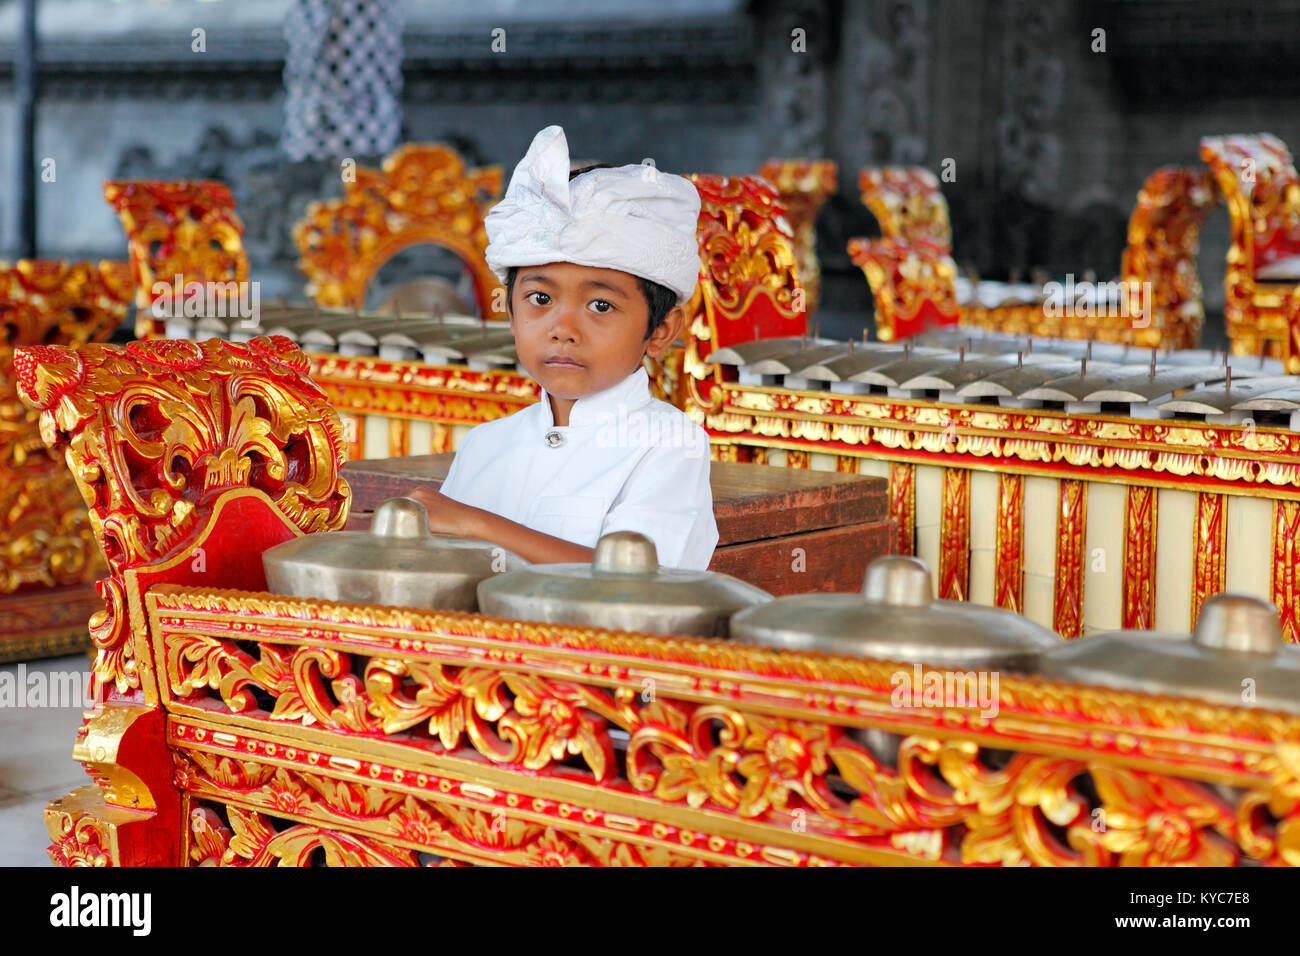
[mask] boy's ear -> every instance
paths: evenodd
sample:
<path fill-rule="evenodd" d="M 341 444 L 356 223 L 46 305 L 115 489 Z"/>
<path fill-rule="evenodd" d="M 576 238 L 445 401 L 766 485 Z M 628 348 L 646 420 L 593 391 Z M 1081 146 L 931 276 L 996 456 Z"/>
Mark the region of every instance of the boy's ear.
<path fill-rule="evenodd" d="M 681 305 L 672 307 L 663 321 L 648 338 L 645 345 L 645 353 L 655 358 L 659 358 L 669 351 L 681 332 L 685 321 L 685 312 Z"/>

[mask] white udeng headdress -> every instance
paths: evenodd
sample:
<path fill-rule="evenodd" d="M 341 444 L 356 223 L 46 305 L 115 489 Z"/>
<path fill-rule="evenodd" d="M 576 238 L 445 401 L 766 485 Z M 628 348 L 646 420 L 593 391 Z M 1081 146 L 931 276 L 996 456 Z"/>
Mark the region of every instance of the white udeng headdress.
<path fill-rule="evenodd" d="M 691 181 L 641 164 L 589 171 L 570 183 L 570 157 L 563 128 L 552 125 L 540 131 L 515 169 L 503 199 L 486 216 L 485 225 L 489 241 L 485 254 L 488 266 L 504 283 L 508 268 L 559 262 L 618 270 L 659 283 L 675 292 L 680 306 L 693 294 L 700 268 L 697 234 L 701 198 Z"/>

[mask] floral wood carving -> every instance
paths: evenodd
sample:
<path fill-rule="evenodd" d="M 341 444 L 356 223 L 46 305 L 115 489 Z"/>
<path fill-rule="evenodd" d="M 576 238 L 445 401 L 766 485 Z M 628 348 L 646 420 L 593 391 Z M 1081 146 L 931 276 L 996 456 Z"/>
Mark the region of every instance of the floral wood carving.
<path fill-rule="evenodd" d="M 1300 290 L 1296 283 L 1260 282 L 1256 277 L 1257 270 L 1280 259 L 1300 255 L 1300 178 L 1287 145 L 1275 136 L 1265 133 L 1202 138 L 1199 153 L 1210 169 L 1228 208 L 1233 239 L 1226 262 L 1224 312 L 1232 347 L 1235 354 L 1257 354 L 1261 352 L 1282 357 L 1290 374 L 1300 372 Z"/>
<path fill-rule="evenodd" d="M 721 382 L 721 371 L 703 363 L 712 350 L 762 338 L 803 335 L 807 328 L 805 295 L 797 271 L 793 233 L 785 220 L 782 204 L 774 188 L 758 177 L 731 177 L 697 174 L 689 177 L 701 195 L 701 210 L 698 228 L 701 263 L 700 281 L 685 308 L 686 349 L 683 357 L 681 383 L 687 392 L 676 403 L 683 408 L 688 397 L 699 407 L 710 408 L 706 380 Z"/>
<path fill-rule="evenodd" d="M 1236 864 L 1245 861 L 1294 862 L 1294 828 L 1300 809 L 1293 778 L 1297 749 L 1285 741 L 1287 717 L 1093 688 L 1007 679 L 998 692 L 1004 715 L 978 723 L 981 734 L 1004 738 L 1013 751 L 1029 715 L 1065 720 L 1046 753 L 999 753 L 997 743 L 976 744 L 949 715 L 933 715 L 933 732 L 919 728 L 886 702 L 895 666 L 883 662 L 797 657 L 754 648 L 575 628 L 558 635 L 543 627 L 463 615 L 356 607 L 238 592 L 163 588 L 149 595 L 170 710 L 181 722 L 216 720 L 211 691 L 251 734 L 265 735 L 284 723 L 342 736 L 349 752 L 370 753 L 366 763 L 326 762 L 285 736 L 287 749 L 177 727 L 177 786 L 188 793 L 340 828 L 368 820 L 367 839 L 398 816 L 399 843 L 458 853 L 516 849 L 454 835 L 442 810 L 405 802 L 402 789 L 416 784 L 451 800 L 453 790 L 423 779 L 445 757 L 470 755 L 500 770 L 599 787 L 627 815 L 637 799 L 727 815 L 737 824 L 808 833 L 860 848 L 889 848 L 921 860 L 1003 865 Z M 1271 753 L 1242 758 L 1257 782 L 1237 796 L 1182 777 L 1171 768 L 1137 769 L 1121 759 L 1174 725 L 1184 730 L 1168 753 L 1189 754 L 1193 735 L 1235 733 L 1243 740 L 1273 739 Z M 871 719 L 898 736 L 894 753 L 829 713 L 793 717 L 773 712 L 764 680 L 795 678 L 837 691 L 811 695 L 804 707 L 846 713 L 867 687 L 879 688 L 884 715 Z M 256 658 L 224 634 L 237 606 L 276 634 L 318 634 L 324 620 L 352 621 L 337 638 L 355 646 L 352 627 L 374 644 L 364 652 L 259 638 Z M 728 678 L 691 684 L 706 700 L 679 700 L 657 660 L 684 674 L 703 664 Z M 494 666 L 465 663 L 458 637 L 492 641 Z M 1104 745 L 1088 727 L 1117 722 L 1147 742 Z M 655 673 L 656 699 L 643 697 L 644 679 L 626 668 L 635 659 L 638 674 Z M 398 636 L 415 657 L 400 658 L 384 645 Z M 600 665 L 581 659 L 557 674 L 558 658 L 591 655 Z M 585 678 L 593 667 L 616 687 Z M 1218 780 L 1220 771 L 1204 764 L 1200 772 Z M 1143 752 L 1159 765 L 1158 747 Z"/>
<path fill-rule="evenodd" d="M 1175 348 L 1196 348 L 1203 321 L 1202 288 L 1197 268 L 1200 228 L 1220 199 L 1213 177 L 1207 171 L 1167 167 L 1156 170 L 1144 183 L 1129 221 L 1128 241 L 1122 260 L 1122 276 L 1130 289 L 1142 289 L 1143 300 L 1140 314 L 1145 325 L 1135 330 L 1132 341 L 1139 346 Z M 1150 283 L 1151 301 L 1147 301 L 1145 283 Z"/>
<path fill-rule="evenodd" d="M 19 393 L 24 402 L 41 412 L 41 437 L 51 449 L 65 449 L 67 464 L 90 511 L 91 524 L 111 573 L 97 585 L 107 609 L 91 619 L 91 631 L 97 650 L 96 678 L 124 693 L 140 685 L 124 607 L 123 574 L 128 569 L 153 562 L 179 547 L 210 511 L 213 498 L 224 489 L 246 487 L 263 491 L 289 521 L 305 533 L 343 527 L 351 492 L 338 473 L 346 457 L 341 422 L 321 391 L 307 376 L 308 357 L 288 340 L 277 336 L 243 343 L 170 341 L 133 342 L 121 347 L 92 344 L 78 350 L 52 346 L 21 347 L 14 357 Z"/>
<path fill-rule="evenodd" d="M 786 211 L 786 216 L 792 229 L 799 278 L 805 291 L 806 311 L 809 316 L 816 311 L 820 296 L 820 266 L 815 243 L 815 223 L 819 211 L 828 198 L 837 192 L 837 164 L 830 160 L 774 160 L 764 163 L 759 170 L 759 175 L 775 186 Z"/>
<path fill-rule="evenodd" d="M 520 866 L 692 866 L 702 862 L 658 847 L 623 842 L 450 804 L 424 800 L 379 786 L 354 784 L 324 776 L 276 769 L 249 760 L 234 774 L 228 760 L 214 761 L 209 754 L 176 754 L 178 778 L 204 797 L 191 813 L 190 862 L 202 866 L 301 866 L 320 848 L 328 865 L 418 865 L 416 851 L 436 854 L 436 865 L 464 865 L 465 861 L 486 860 Z M 269 818 L 287 813 L 313 820 L 276 831 Z M 257 811 L 215 801 L 232 798 L 260 806 Z M 338 830 L 338 825 L 354 827 L 360 822 L 367 826 L 365 835 Z"/>
<path fill-rule="evenodd" d="M 859 172 L 859 185 L 862 201 L 878 221 L 884 238 L 906 243 L 921 240 L 937 247 L 951 256 L 952 238 L 947 205 L 936 176 L 924 167 L 866 167 Z"/>
<path fill-rule="evenodd" d="M 483 257 L 488 243 L 483 218 L 502 191 L 502 170 L 498 165 L 467 170 L 459 154 L 439 144 L 406 144 L 387 157 L 379 170 L 357 166 L 354 179 L 345 179 L 342 198 L 312 202 L 293 232 L 301 257 L 300 266 L 308 279 L 307 294 L 323 306 L 362 308 L 367 287 L 385 262 L 407 247 L 424 242 L 439 245 L 457 254 L 472 278 L 475 296 L 482 317 L 507 318 L 504 298 L 496 293 L 502 288 Z"/>
<path fill-rule="evenodd" d="M 956 265 L 945 250 L 924 240 L 905 242 L 889 239 L 869 240 L 849 239 L 848 250 L 852 261 L 862 269 L 874 295 L 876 332 L 880 341 L 895 341 L 921 333 L 932 327 L 957 324 L 959 314 L 955 292 Z"/>
<path fill-rule="evenodd" d="M 46 450 L 41 440 L 37 414 L 18 401 L 13 365 L 14 348 L 21 345 L 66 344 L 74 348 L 107 338 L 124 321 L 132 290 L 130 268 L 127 262 L 75 263 L 40 260 L 22 260 L 12 265 L 0 264 L 0 594 L 22 589 L 88 583 L 104 570 L 83 502 L 66 467 Z"/>
<path fill-rule="evenodd" d="M 157 281 L 172 286 L 178 274 L 182 282 L 241 283 L 249 280 L 249 264 L 243 241 L 244 226 L 235 212 L 235 201 L 226 185 L 215 182 L 110 181 L 104 184 L 105 199 L 115 208 L 126 233 L 131 264 L 136 282 L 137 339 L 158 338 L 164 335 L 164 321 L 153 316 L 147 308 L 154 300 L 154 286 Z"/>

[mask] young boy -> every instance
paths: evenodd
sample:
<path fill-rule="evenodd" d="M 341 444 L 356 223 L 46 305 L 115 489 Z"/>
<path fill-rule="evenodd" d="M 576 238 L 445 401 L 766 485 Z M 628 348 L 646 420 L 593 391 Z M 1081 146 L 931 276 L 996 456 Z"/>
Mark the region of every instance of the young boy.
<path fill-rule="evenodd" d="M 488 264 L 507 287 L 509 319 L 521 367 L 543 387 L 542 401 L 507 417 L 479 425 L 466 435 L 440 492 L 416 494 L 429 508 L 431 529 L 491 541 L 534 563 L 587 562 L 600 535 L 619 530 L 641 531 L 653 540 L 662 566 L 701 570 L 707 568 L 718 539 L 709 480 L 710 463 L 706 433 L 679 410 L 651 396 L 642 357 L 665 355 L 680 332 L 699 271 L 696 228 L 701 202 L 691 182 L 646 165 L 584 168 L 571 173 L 567 142 L 560 126 L 541 130 L 515 170 L 504 198 L 486 216 Z"/>

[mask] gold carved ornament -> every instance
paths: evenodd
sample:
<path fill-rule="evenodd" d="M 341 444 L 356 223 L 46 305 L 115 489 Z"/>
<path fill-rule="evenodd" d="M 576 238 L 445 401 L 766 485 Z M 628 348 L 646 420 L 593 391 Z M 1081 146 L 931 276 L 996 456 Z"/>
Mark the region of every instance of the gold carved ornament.
<path fill-rule="evenodd" d="M 889 239 L 867 240 L 854 238 L 848 241 L 848 251 L 853 262 L 863 270 L 874 296 L 876 332 L 880 341 L 895 341 L 918 334 L 931 327 L 956 325 L 959 317 L 955 291 L 956 265 L 945 250 L 923 240 L 904 242 Z"/>
<path fill-rule="evenodd" d="M 1200 228 L 1220 199 L 1213 177 L 1205 171 L 1163 166 L 1150 175 L 1140 190 L 1128 226 L 1128 239 L 1121 266 L 1122 277 L 1129 289 L 1141 289 L 1142 307 L 1139 313 L 1143 326 L 1135 328 L 1131 341 L 1138 346 L 1188 349 L 1197 347 L 1203 322 L 1202 288 L 1197 269 Z M 1151 300 L 1147 301 L 1148 282 Z"/>
<path fill-rule="evenodd" d="M 819 211 L 828 198 L 837 192 L 838 166 L 833 160 L 772 160 L 761 165 L 757 174 L 774 186 L 785 209 L 786 217 L 792 229 L 798 275 L 805 292 L 806 313 L 815 314 L 820 298 L 821 275 L 815 240 L 815 223 Z"/>
<path fill-rule="evenodd" d="M 162 338 L 165 333 L 165 320 L 154 316 L 149 308 L 160 296 L 154 292 L 156 282 L 169 286 L 172 305 L 177 305 L 189 282 L 223 284 L 214 292 L 237 299 L 239 287 L 228 284 L 249 281 L 249 261 L 243 245 L 243 226 L 235 211 L 235 201 L 226 185 L 214 182 L 109 181 L 104 184 L 105 199 L 114 207 L 124 228 L 136 284 L 137 339 Z M 174 289 L 178 275 L 182 289 Z"/>
<path fill-rule="evenodd" d="M 1123 566 L 1125 570 L 1122 597 L 1122 625 L 1125 629 L 1153 630 L 1155 626 L 1155 600 L 1158 511 L 1158 497 L 1156 489 L 1141 485 L 1129 485 L 1126 490 Z"/>
<path fill-rule="evenodd" d="M 279 767 L 253 759 L 235 760 L 199 751 L 175 752 L 178 784 L 204 796 L 191 802 L 188 858 L 192 866 L 303 866 L 318 849 L 328 866 L 418 866 L 421 852 L 435 855 L 427 865 L 452 866 L 483 862 L 521 866 L 658 866 L 701 865 L 701 861 L 660 847 L 618 840 L 444 802 L 423 799 L 379 785 L 361 783 Z M 272 821 L 306 821 L 275 827 Z"/>
<path fill-rule="evenodd" d="M 1024 476 L 1007 473 L 998 473 L 998 511 L 995 536 L 995 560 L 994 605 L 1018 613 L 1023 613 L 1024 591 Z"/>
<path fill-rule="evenodd" d="M 931 463 L 935 454 L 953 466 L 1060 477 L 1064 467 L 1118 470 L 1127 479 L 1140 479 L 1151 486 L 1223 492 L 1226 484 L 1236 493 L 1262 497 L 1291 499 L 1300 496 L 1300 435 L 1281 429 L 1217 425 L 1197 422 L 1141 420 L 1098 415 L 1071 415 L 1052 410 L 991 409 L 885 397 L 787 391 L 775 387 L 724 384 L 721 410 L 705 419 L 717 443 L 830 452 L 899 461 Z"/>
<path fill-rule="evenodd" d="M 596 651 L 610 675 L 626 674 L 609 654 L 691 670 L 702 663 L 729 678 L 696 701 L 676 699 L 666 675 L 650 700 L 631 677 L 606 687 L 577 676 L 593 664 L 575 662 L 572 677 L 548 673 L 557 630 L 472 616 L 351 607 L 261 595 L 172 589 L 150 597 L 174 711 L 210 716 L 209 690 L 250 728 L 289 723 L 348 735 L 352 748 L 373 753 L 369 784 L 341 786 L 325 767 L 281 771 L 231 735 L 225 758 L 179 739 L 177 784 L 194 796 L 329 827 L 372 821 L 365 832 L 417 848 L 461 856 L 519 849 L 474 836 L 474 821 L 406 797 L 392 783 L 403 779 L 362 737 L 450 755 L 468 747 L 491 764 L 532 776 L 575 778 L 577 757 L 591 783 L 617 794 L 629 789 L 669 806 L 727 814 L 736 820 L 930 861 L 1012 865 L 1230 865 L 1249 859 L 1275 864 L 1300 863 L 1295 843 L 1300 797 L 1294 778 L 1300 747 L 1285 741 L 1287 718 L 1106 690 L 1006 679 L 999 690 L 1002 714 L 989 722 L 970 717 L 986 744 L 967 738 L 957 715 L 938 708 L 923 715 L 939 736 L 912 722 L 914 713 L 881 703 L 870 723 L 900 736 L 896 757 L 884 756 L 838 722 L 848 697 L 831 708 L 831 691 L 804 697 L 797 718 L 771 712 L 766 683 L 748 689 L 743 707 L 732 700 L 758 674 L 786 674 L 849 693 L 876 686 L 887 702 L 898 664 L 794 656 L 706 642 L 562 627 L 565 658 Z M 387 656 L 377 643 L 365 655 L 317 645 L 259 640 L 258 658 L 213 631 L 228 614 L 235 621 L 251 612 L 284 636 L 340 615 L 376 637 L 392 625 L 408 644 L 454 660 L 458 652 L 437 635 L 493 639 L 505 668 Z M 1238 793 L 1181 777 L 1193 752 L 1221 764 L 1222 748 L 1209 742 L 1226 733 L 1274 741 L 1269 755 L 1240 759 L 1260 773 L 1252 786 Z M 1028 725 L 1051 717 L 1053 746 L 997 757 L 1001 745 L 1016 751 Z M 623 761 L 613 761 L 610 731 L 617 727 L 628 735 Z M 1146 767 L 1169 760 L 1168 769 L 1139 769 L 1123 759 L 1138 747 Z M 534 653 L 506 650 L 519 641 L 536 642 Z M 1168 746 L 1157 742 L 1173 727 L 1184 728 Z M 565 814 L 551 814 L 552 825 L 564 830 Z M 415 766 L 399 756 L 393 767 Z"/>
<path fill-rule="evenodd" d="M 878 221 L 884 238 L 910 243 L 920 240 L 937 247 L 945 254 L 951 255 L 952 237 L 947 204 L 941 190 L 939 181 L 931 171 L 921 167 L 866 167 L 859 172 L 859 186 L 862 202 Z"/>
<path fill-rule="evenodd" d="M 102 815 L 84 812 L 81 806 L 65 808 L 62 803 L 79 804 L 93 799 L 94 787 L 82 787 L 51 805 L 46 812 L 47 829 L 52 842 L 48 851 L 53 865 L 64 867 L 105 867 L 115 865 L 118 861 L 115 826 Z"/>
<path fill-rule="evenodd" d="M 133 342 L 121 347 L 90 344 L 79 350 L 49 346 L 21 347 L 14 358 L 20 397 L 40 413 L 41 437 L 52 450 L 61 449 L 90 515 L 91 526 L 108 563 L 109 575 L 96 585 L 106 607 L 91 619 L 91 634 L 97 649 L 95 680 L 124 694 L 140 686 L 126 611 L 123 574 L 177 550 L 204 520 L 220 490 L 249 487 L 264 492 L 291 523 L 304 533 L 343 527 L 351 492 L 338 473 L 345 459 L 342 429 L 337 415 L 307 374 L 308 357 L 287 339 L 275 335 L 243 343 L 171 341 Z"/>
<path fill-rule="evenodd" d="M 342 198 L 312 202 L 292 232 L 300 254 L 299 266 L 308 278 L 307 295 L 323 306 L 362 308 L 367 288 L 385 261 L 414 244 L 429 243 L 446 248 L 458 257 L 470 274 L 480 315 L 490 318 L 507 319 L 504 290 L 484 259 L 487 241 L 483 218 L 502 191 L 502 170 L 498 165 L 466 170 L 462 158 L 451 148 L 435 144 L 406 144 L 387 157 L 379 170 L 359 166 L 344 181 Z"/>
<path fill-rule="evenodd" d="M 713 350 L 756 339 L 804 335 L 807 329 L 805 296 L 797 272 L 792 235 L 775 189 L 759 178 L 696 174 L 689 177 L 701 195 L 701 210 L 698 229 L 701 263 L 700 279 L 686 306 L 686 348 L 681 364 L 681 385 L 684 391 L 674 400 L 678 407 L 717 411 L 719 395 L 710 395 L 711 385 L 722 383 L 722 371 L 703 362 Z"/>
<path fill-rule="evenodd" d="M 89 583 L 104 571 L 82 499 L 66 467 L 46 450 L 41 440 L 37 413 L 19 402 L 13 364 L 15 347 L 22 345 L 65 344 L 74 348 L 108 338 L 125 319 L 133 286 L 127 262 L 76 263 L 42 260 L 21 260 L 14 264 L 0 264 L 0 546 L 0 594 L 26 589 Z"/>
<path fill-rule="evenodd" d="M 1130 221 L 1128 243 L 1122 265 L 1123 279 L 1132 284 L 1131 307 L 1119 316 L 1050 315 L 1037 303 L 1004 303 L 990 308 L 972 300 L 961 308 L 961 324 L 1012 333 L 1133 343 L 1145 346 L 1194 347 L 1203 316 L 1196 260 L 1200 227 L 1218 199 L 1212 180 L 1204 172 L 1166 167 L 1151 175 L 1140 193 Z M 952 239 L 947 207 L 936 176 L 920 167 L 877 167 L 862 169 L 859 181 L 863 201 L 879 222 L 883 236 L 909 246 L 928 244 L 951 256 Z M 1151 302 L 1146 300 L 1146 282 L 1150 282 Z M 867 240 L 856 240 L 861 249 Z"/>
<path fill-rule="evenodd" d="M 1200 145 L 1200 157 L 1209 167 L 1228 208 L 1232 235 L 1225 273 L 1225 318 L 1234 354 L 1267 354 L 1281 357 L 1289 374 L 1300 372 L 1300 290 L 1295 283 L 1260 283 L 1256 278 L 1257 269 L 1279 259 L 1300 254 L 1300 179 L 1289 150 L 1281 140 L 1269 134 L 1204 137 Z"/>
<path fill-rule="evenodd" d="M 963 601 L 968 599 L 970 590 L 970 557 L 971 553 L 970 530 L 970 470 L 958 468 L 945 468 L 942 473 L 940 554 L 938 584 L 939 597 L 943 599 Z"/>
<path fill-rule="evenodd" d="M 1058 483 L 1058 500 L 1056 520 L 1056 570 L 1054 578 L 1053 629 L 1066 638 L 1074 638 L 1082 636 L 1085 574 L 1085 558 L 1088 484 L 1084 481 L 1062 478 Z"/>

